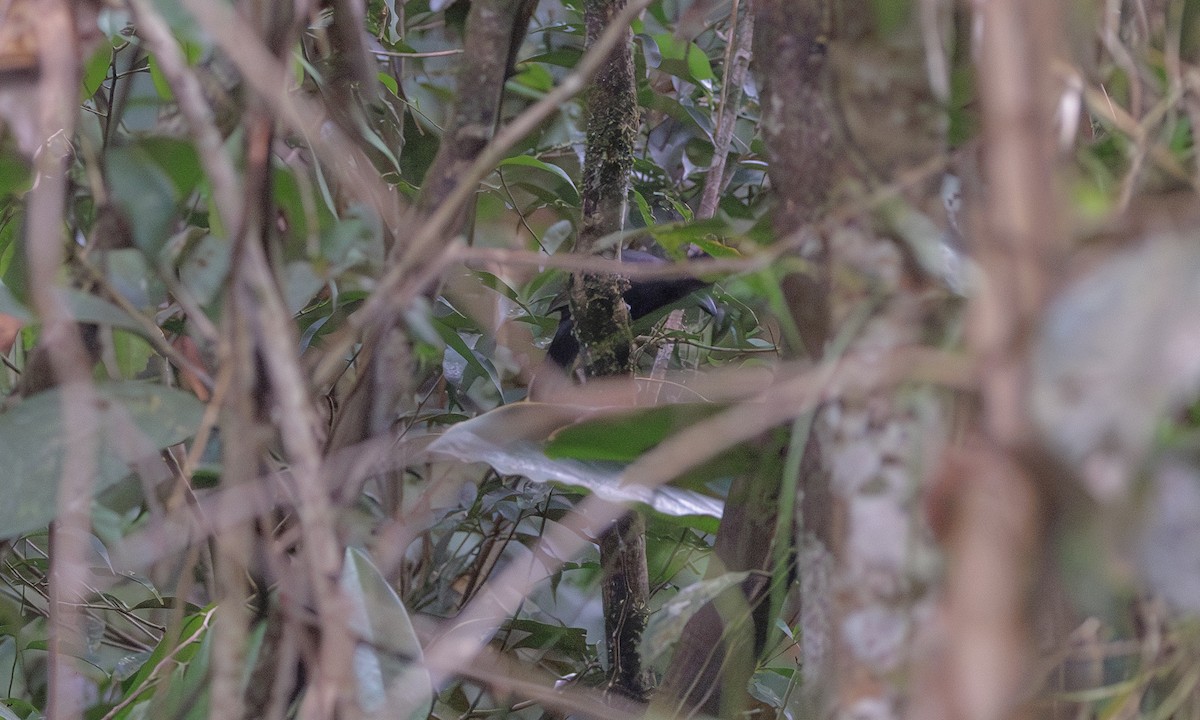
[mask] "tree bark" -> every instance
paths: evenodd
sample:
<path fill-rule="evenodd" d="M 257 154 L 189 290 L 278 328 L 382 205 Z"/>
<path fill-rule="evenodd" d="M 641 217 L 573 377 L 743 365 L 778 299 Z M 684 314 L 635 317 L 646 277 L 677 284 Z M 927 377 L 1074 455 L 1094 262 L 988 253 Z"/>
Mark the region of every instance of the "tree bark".
<path fill-rule="evenodd" d="M 627 30 L 627 41 L 613 50 L 593 80 L 587 96 L 587 130 L 582 195 L 582 212 L 575 252 L 593 254 L 601 237 L 623 229 L 634 144 L 639 128 L 631 46 L 632 34 Z M 603 534 L 600 542 L 606 639 L 609 661 L 608 675 L 611 691 L 630 698 L 643 699 L 649 692 L 650 680 L 642 666 L 639 645 L 648 615 L 649 584 L 646 560 L 644 519 L 635 511 L 630 511 Z M 589 377 L 630 374 L 632 338 L 629 311 L 623 297 L 627 281 L 618 277 L 576 272 L 571 281 L 570 300 L 576 335 L 580 342 L 584 374 Z M 624 0 L 586 0 L 585 11 L 588 45 L 594 43 L 624 6 Z"/>
<path fill-rule="evenodd" d="M 779 509 L 787 446 L 778 432 L 757 439 L 763 460 L 757 471 L 734 478 L 714 546 L 715 563 L 708 575 L 747 570 L 755 572 L 740 587 L 729 590 L 694 616 L 687 626 L 665 678 L 659 709 L 688 717 L 698 712 L 726 717 L 737 715 L 749 704 L 747 685 L 769 635 L 775 612 L 770 596 L 773 584 L 789 585 L 790 577 L 771 577 L 790 532 L 776 538 L 779 528 L 792 528 L 791 517 L 780 523 Z M 780 202 L 773 220 L 778 238 L 788 238 L 811 223 L 825 206 L 833 179 L 832 119 L 826 94 L 824 0 L 754 0 L 737 36 L 743 44 L 753 27 L 753 53 L 762 84 L 763 130 L 770 155 L 769 177 Z M 798 333 L 791 333 L 784 351 L 788 356 L 819 355 L 829 331 L 827 252 L 823 237 L 811 232 L 802 253 L 809 262 L 809 271 L 784 278 L 784 289 L 794 317 L 783 325 L 794 324 Z M 804 507 L 818 520 L 805 524 L 810 529 L 827 527 L 828 507 L 815 443 L 807 440 L 801 461 Z M 812 646 L 814 658 L 822 645 L 814 628 Z M 722 183 L 713 170 L 705 190 Z M 744 61 L 741 49 L 731 52 L 733 63 Z M 720 128 L 731 129 L 731 118 L 721 120 Z M 739 71 L 736 66 L 729 71 L 731 83 Z M 741 88 L 729 88 L 730 96 Z"/>

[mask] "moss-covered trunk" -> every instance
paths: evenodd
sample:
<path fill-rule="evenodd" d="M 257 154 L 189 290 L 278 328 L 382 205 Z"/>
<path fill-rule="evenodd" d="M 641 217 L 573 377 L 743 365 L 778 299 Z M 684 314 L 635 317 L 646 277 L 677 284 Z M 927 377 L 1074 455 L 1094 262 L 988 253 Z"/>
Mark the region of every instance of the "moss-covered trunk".
<path fill-rule="evenodd" d="M 587 98 L 588 120 L 583 183 L 582 212 L 576 251 L 587 254 L 596 253 L 598 239 L 623 228 L 634 143 L 638 133 L 639 115 L 636 99 L 630 36 L 614 50 L 594 79 Z M 618 694 L 641 699 L 649 690 L 638 647 L 648 613 L 649 584 L 646 564 L 644 519 L 634 511 L 625 515 L 600 538 L 601 563 L 605 569 L 603 593 L 610 686 Z M 572 279 L 570 301 L 577 336 L 581 344 L 584 373 L 589 377 L 628 374 L 632 371 L 630 316 L 623 297 L 626 282 L 620 277 L 578 273 Z M 588 45 L 593 44 L 624 5 L 624 0 L 588 0 L 585 5 Z"/>

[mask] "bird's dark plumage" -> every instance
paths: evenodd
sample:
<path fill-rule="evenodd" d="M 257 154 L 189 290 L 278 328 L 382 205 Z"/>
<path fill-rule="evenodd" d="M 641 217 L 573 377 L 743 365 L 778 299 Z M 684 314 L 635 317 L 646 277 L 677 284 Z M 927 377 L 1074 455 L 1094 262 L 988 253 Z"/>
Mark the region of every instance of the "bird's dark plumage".
<path fill-rule="evenodd" d="M 705 281 L 694 278 L 672 278 L 668 279 L 632 280 L 623 296 L 629 308 L 631 320 L 637 320 L 680 300 L 709 284 Z M 561 310 L 561 321 L 547 351 L 547 358 L 563 369 L 569 368 L 579 353 L 579 344 L 574 334 L 574 328 L 569 307 L 564 306 Z M 622 254 L 622 261 L 641 264 L 665 264 L 664 259 L 647 252 L 626 249 Z"/>

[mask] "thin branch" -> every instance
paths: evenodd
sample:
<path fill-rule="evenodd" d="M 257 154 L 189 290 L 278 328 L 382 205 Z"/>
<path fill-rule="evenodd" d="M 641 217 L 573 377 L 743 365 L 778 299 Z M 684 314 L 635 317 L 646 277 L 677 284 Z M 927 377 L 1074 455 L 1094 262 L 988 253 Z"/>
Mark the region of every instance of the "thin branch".
<path fill-rule="evenodd" d="M 735 0 L 730 17 L 730 40 L 728 44 L 717 121 L 712 161 L 708 171 L 697 216 L 701 218 L 714 217 L 720 195 L 726 184 L 726 164 L 743 94 L 742 89 L 750 63 L 754 24 L 754 9 L 751 0 L 747 0 L 748 6 L 742 18 L 738 18 L 738 0 Z"/>
<path fill-rule="evenodd" d="M 82 716 L 84 680 L 73 665 L 86 646 L 77 602 L 86 595 L 89 574 L 87 560 L 91 502 L 97 445 L 96 396 L 86 352 L 58 281 L 65 257 L 64 217 L 68 167 L 73 158 L 72 138 L 77 114 L 79 60 L 73 38 L 77 38 L 72 6 L 64 0 L 49 0 L 39 5 L 36 37 L 40 74 L 38 93 L 41 142 L 35 160 L 36 179 L 28 200 L 28 231 L 25 248 L 28 259 L 33 302 L 43 326 L 41 343 L 46 347 L 60 391 L 60 414 L 64 439 L 56 518 L 51 528 L 52 559 L 50 564 L 49 697 L 48 717 L 69 720 Z"/>

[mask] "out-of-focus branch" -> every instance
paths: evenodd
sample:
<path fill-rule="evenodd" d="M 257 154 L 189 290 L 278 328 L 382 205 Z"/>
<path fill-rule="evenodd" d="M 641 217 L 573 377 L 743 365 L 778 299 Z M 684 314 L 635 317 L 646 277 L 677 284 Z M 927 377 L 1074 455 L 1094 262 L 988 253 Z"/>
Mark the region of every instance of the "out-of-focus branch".
<path fill-rule="evenodd" d="M 1026 670 L 1033 665 L 1031 602 L 1040 559 L 1047 551 L 1047 468 L 1035 462 L 1040 457 L 1029 412 L 1030 344 L 1064 258 L 1067 225 L 1057 175 L 1056 131 L 1053 125 L 1056 80 L 1052 72 L 1062 38 L 1058 4 L 1029 0 L 997 0 L 973 5 L 982 34 L 978 63 L 985 181 L 984 222 L 975 228 L 976 259 L 983 278 L 970 307 L 969 344 L 979 364 L 981 415 L 973 443 L 947 459 L 943 473 L 957 495 L 946 543 L 949 556 L 947 579 L 940 615 L 942 641 L 914 707 L 912 717 L 985 719 L 1024 717 L 1019 704 L 1032 679 Z M 988 568 L 985 582 L 978 569 Z"/>
<path fill-rule="evenodd" d="M 72 159 L 71 141 L 76 121 L 80 61 L 75 44 L 76 30 L 70 2 L 51 0 L 40 4 L 36 36 L 40 74 L 38 98 L 40 147 L 35 160 L 36 181 L 29 195 L 25 251 L 28 259 L 33 303 L 42 323 L 41 343 L 47 350 L 60 391 L 62 431 L 65 435 L 56 517 L 51 529 L 49 667 L 49 704 L 46 716 L 62 720 L 79 718 L 83 709 L 84 680 L 74 663 L 86 650 L 79 606 L 88 592 L 90 515 L 97 444 L 96 398 L 88 358 L 59 283 L 59 272 L 65 257 L 64 217 L 68 164 Z"/>

